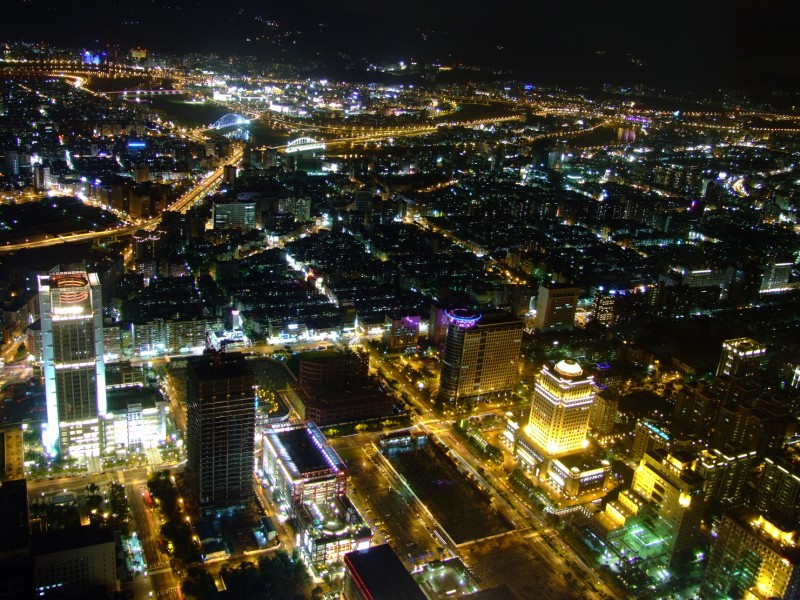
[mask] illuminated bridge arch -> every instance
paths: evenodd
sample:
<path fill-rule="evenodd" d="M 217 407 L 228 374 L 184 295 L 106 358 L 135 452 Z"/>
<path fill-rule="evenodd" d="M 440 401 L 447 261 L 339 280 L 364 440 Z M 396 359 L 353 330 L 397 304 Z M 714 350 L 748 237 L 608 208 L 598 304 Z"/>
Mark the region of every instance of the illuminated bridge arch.
<path fill-rule="evenodd" d="M 321 142 L 309 137 L 302 137 L 291 141 L 286 145 L 285 150 L 288 153 L 318 150 L 325 149 L 325 143 Z"/>
<path fill-rule="evenodd" d="M 234 126 L 249 124 L 250 120 L 240 115 L 231 113 L 225 115 L 212 124 L 210 128 L 213 129 L 221 129 Z"/>

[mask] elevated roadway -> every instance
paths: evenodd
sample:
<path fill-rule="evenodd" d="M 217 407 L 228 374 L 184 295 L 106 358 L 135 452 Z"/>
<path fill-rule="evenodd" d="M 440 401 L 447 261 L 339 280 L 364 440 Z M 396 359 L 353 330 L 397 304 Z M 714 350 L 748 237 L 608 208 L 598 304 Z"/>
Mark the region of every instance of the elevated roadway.
<path fill-rule="evenodd" d="M 151 219 L 134 224 L 100 231 L 82 232 L 58 235 L 35 241 L 0 246 L 0 254 L 16 252 L 21 250 L 41 248 L 65 244 L 123 237 L 130 235 L 142 229 L 152 230 L 161 222 L 162 214 Z M 227 160 L 209 175 L 173 202 L 164 212 L 176 212 L 184 214 L 199 201 L 217 188 L 223 179 L 225 166 L 234 165 L 241 161 L 243 154 L 243 148 L 237 148 Z"/>

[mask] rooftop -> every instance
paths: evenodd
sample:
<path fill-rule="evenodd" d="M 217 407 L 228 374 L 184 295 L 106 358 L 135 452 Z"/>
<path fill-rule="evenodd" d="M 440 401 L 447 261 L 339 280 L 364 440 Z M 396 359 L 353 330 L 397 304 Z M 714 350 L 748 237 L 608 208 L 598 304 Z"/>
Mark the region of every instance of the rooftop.
<path fill-rule="evenodd" d="M 33 556 L 38 556 L 109 543 L 114 544 L 113 532 L 109 529 L 90 526 L 82 526 L 77 528 L 53 531 L 32 537 L 31 547 Z"/>
<path fill-rule="evenodd" d="M 324 436 L 313 422 L 304 423 L 282 428 L 278 427 L 266 431 L 267 436 L 286 467 L 291 473 L 293 477 L 297 477 L 329 470 L 332 474 L 344 471 L 346 466 L 329 444 Z"/>
<path fill-rule="evenodd" d="M 0 552 L 12 552 L 28 546 L 29 537 L 28 514 L 27 484 L 25 479 L 19 479 L 5 482 L 0 485 Z"/>
<path fill-rule="evenodd" d="M 245 359 L 244 355 L 238 352 L 231 352 L 229 353 L 218 353 L 204 354 L 198 357 L 192 357 L 188 359 L 188 367 L 194 370 L 195 377 L 199 380 L 204 381 L 209 381 L 241 377 L 253 374 Z"/>
<path fill-rule="evenodd" d="M 424 600 L 425 596 L 415 582 L 398 557 L 388 544 L 383 544 L 366 549 L 347 553 L 344 558 L 345 565 L 352 575 L 359 589 L 366 592 L 365 596 L 374 600 Z"/>

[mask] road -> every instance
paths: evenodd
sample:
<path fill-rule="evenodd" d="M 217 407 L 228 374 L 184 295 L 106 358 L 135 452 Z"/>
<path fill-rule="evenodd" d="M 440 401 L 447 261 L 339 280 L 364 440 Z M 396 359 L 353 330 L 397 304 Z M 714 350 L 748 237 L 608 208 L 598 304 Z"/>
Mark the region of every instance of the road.
<path fill-rule="evenodd" d="M 48 247 L 68 243 L 73 243 L 128 236 L 142 229 L 152 229 L 161 222 L 162 214 L 151 219 L 132 225 L 118 227 L 113 229 L 60 235 L 30 242 L 0 246 L 0 253 L 8 253 L 28 249 Z M 243 156 L 243 148 L 237 148 L 235 152 L 219 167 L 195 186 L 186 192 L 164 211 L 184 213 L 195 204 L 208 194 L 216 189 L 223 179 L 225 166 L 237 164 Z"/>
<path fill-rule="evenodd" d="M 158 543 L 160 527 L 159 518 L 155 510 L 146 506 L 142 494 L 146 490 L 147 474 L 147 468 L 127 470 L 122 474 L 132 515 L 133 528 L 138 534 L 142 546 L 147 567 L 147 574 L 154 597 L 161 599 L 180 599 L 179 582 L 172 570 L 169 556 L 160 550 Z"/>
<path fill-rule="evenodd" d="M 519 547 L 526 548 L 536 557 L 536 562 L 544 561 L 550 571 L 561 574 L 572 573 L 579 577 L 582 582 L 591 582 L 592 588 L 586 587 L 581 597 L 599 599 L 604 593 L 611 597 L 617 597 L 614 591 L 587 565 L 573 548 L 564 542 L 552 528 L 542 513 L 529 507 L 516 499 L 516 494 L 507 484 L 507 472 L 500 466 L 478 458 L 452 431 L 451 420 L 443 420 L 436 416 L 431 404 L 424 399 L 395 366 L 375 352 L 372 356 L 388 376 L 398 382 L 402 391 L 406 393 L 411 403 L 418 411 L 417 424 L 423 431 L 440 439 L 451 451 L 456 460 L 479 482 L 492 491 L 495 502 L 506 516 L 517 528 L 517 532 L 508 536 L 517 540 Z M 504 453 L 506 468 L 514 467 L 514 459 Z M 555 595 L 561 583 L 554 581 L 550 583 Z M 488 563 L 492 557 L 482 555 L 482 561 Z M 501 417 L 504 409 L 491 411 Z M 466 562 L 470 563 L 469 556 L 462 555 Z"/>

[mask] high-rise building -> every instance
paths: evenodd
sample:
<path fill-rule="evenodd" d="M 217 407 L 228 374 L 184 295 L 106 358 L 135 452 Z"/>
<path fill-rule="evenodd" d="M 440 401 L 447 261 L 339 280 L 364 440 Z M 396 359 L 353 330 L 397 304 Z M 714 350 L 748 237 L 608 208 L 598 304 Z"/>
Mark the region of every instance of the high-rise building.
<path fill-rule="evenodd" d="M 253 498 L 253 490 L 255 415 L 255 377 L 241 352 L 226 353 L 216 352 L 189 359 L 187 371 L 187 474 L 201 505 L 218 507 L 244 505 Z"/>
<path fill-rule="evenodd" d="M 24 460 L 23 431 L 20 425 L 6 425 L 0 426 L 0 482 L 21 479 L 25 477 L 23 464 Z"/>
<path fill-rule="evenodd" d="M 753 451 L 747 451 L 736 453 L 726 452 L 716 449 L 702 451 L 694 466 L 694 470 L 706 481 L 705 488 L 705 497 L 706 501 L 713 499 L 718 501 L 725 506 L 737 506 L 742 504 L 747 480 L 757 460 L 757 453 Z"/>
<path fill-rule="evenodd" d="M 213 211 L 213 222 L 215 230 L 219 230 L 238 229 L 242 231 L 250 231 L 256 227 L 257 204 L 255 200 L 244 201 L 224 199 L 213 203 L 212 207 Z"/>
<path fill-rule="evenodd" d="M 763 345 L 749 338 L 737 338 L 723 341 L 722 352 L 716 372 L 717 376 L 726 375 L 733 377 L 740 377 L 758 372 L 764 362 L 767 348 Z"/>
<path fill-rule="evenodd" d="M 33 168 L 33 182 L 34 188 L 38 191 L 45 191 L 51 189 L 51 179 L 50 168 L 45 166 L 38 162 Z"/>
<path fill-rule="evenodd" d="M 237 173 L 237 167 L 234 165 L 225 165 L 223 169 L 223 178 L 225 186 L 231 186 L 235 185 Z"/>
<path fill-rule="evenodd" d="M 118 584 L 114 536 L 110 529 L 83 526 L 78 528 L 50 531 L 32 538 L 31 551 L 33 563 L 35 594 L 36 598 L 73 598 L 86 597 L 100 589 L 103 597 L 114 592 Z"/>
<path fill-rule="evenodd" d="M 536 329 L 540 331 L 563 330 L 573 330 L 575 315 L 580 292 L 580 288 L 564 284 L 548 284 L 539 286 L 537 301 L 537 312 L 534 324 Z"/>
<path fill-rule="evenodd" d="M 552 368 L 544 366 L 536 379 L 527 431 L 531 441 L 549 456 L 557 456 L 582 450 L 586 444 L 590 410 L 595 398 L 595 390 L 593 376 L 584 374 L 580 365 L 573 360 L 563 359 Z"/>
<path fill-rule="evenodd" d="M 800 515 L 800 462 L 794 460 L 792 455 L 783 454 L 766 458 L 762 475 L 755 496 L 754 508 L 763 513 L 768 512 L 779 515 L 787 519 L 797 519 Z"/>
<path fill-rule="evenodd" d="M 763 599 L 771 598 L 792 599 L 800 597 L 800 552 L 797 545 L 800 539 L 796 524 L 792 526 L 744 508 L 739 508 L 724 514 L 717 529 L 717 536 L 710 555 L 703 584 L 702 598 Z"/>
<path fill-rule="evenodd" d="M 631 486 L 631 490 L 646 500 L 652 502 L 655 510 L 655 531 L 663 541 L 666 556 L 670 562 L 675 556 L 692 548 L 700 540 L 700 523 L 705 505 L 703 494 L 703 479 L 695 472 L 691 470 L 691 461 L 674 454 L 669 454 L 659 451 L 647 452 L 636 469 Z"/>
<path fill-rule="evenodd" d="M 589 424 L 595 435 L 599 436 L 603 436 L 611 434 L 614 428 L 619 410 L 619 395 L 607 389 L 598 392 L 590 409 Z"/>
<path fill-rule="evenodd" d="M 479 399 L 486 396 L 510 391 L 518 380 L 518 364 L 524 323 L 503 311 L 483 313 L 461 309 L 447 311 L 448 322 L 438 396 L 439 404 L 459 407 L 466 399 Z"/>
<path fill-rule="evenodd" d="M 99 456 L 102 440 L 100 419 L 106 415 L 106 390 L 103 339 L 103 320 L 100 283 L 96 274 L 83 272 L 61 272 L 38 277 L 41 320 L 43 365 L 47 414 L 47 422 L 43 437 L 44 446 L 50 452 L 55 452 L 58 447 L 61 454 L 77 457 Z"/>

